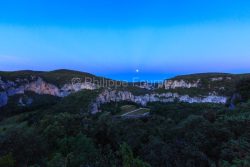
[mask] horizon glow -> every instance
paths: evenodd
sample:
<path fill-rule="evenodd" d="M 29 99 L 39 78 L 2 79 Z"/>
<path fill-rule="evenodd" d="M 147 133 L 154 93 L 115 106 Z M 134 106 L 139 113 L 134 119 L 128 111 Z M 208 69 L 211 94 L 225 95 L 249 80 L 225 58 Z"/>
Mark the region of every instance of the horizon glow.
<path fill-rule="evenodd" d="M 121 2 L 110 0 L 104 2 L 100 0 L 91 0 L 55 1 L 51 2 L 46 0 L 42 1 L 38 0 L 32 2 L 25 0 L 21 2 L 16 0 L 11 0 L 7 2 L 0 2 L 0 71 L 22 70 L 26 69 L 48 71 L 58 69 L 69 69 L 82 71 L 116 79 L 129 80 L 133 77 L 150 80 L 163 79 L 176 75 L 184 74 L 210 72 L 245 73 L 250 73 L 250 2 L 240 0 L 236 2 L 232 0 L 188 1 L 139 0 L 135 1 L 129 0 Z"/>

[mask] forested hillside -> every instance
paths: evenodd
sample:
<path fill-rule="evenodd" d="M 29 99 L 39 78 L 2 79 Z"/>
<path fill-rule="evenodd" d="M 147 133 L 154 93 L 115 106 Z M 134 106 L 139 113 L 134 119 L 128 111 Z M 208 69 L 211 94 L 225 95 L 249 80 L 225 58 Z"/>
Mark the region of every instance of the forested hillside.
<path fill-rule="evenodd" d="M 237 83 L 232 94 L 228 104 L 198 103 L 193 104 L 178 102 L 163 103 L 159 102 L 151 102 L 144 106 L 128 101 L 113 102 L 102 104 L 101 109 L 103 111 L 96 114 L 89 113 L 89 108 L 92 101 L 97 97 L 101 90 L 83 90 L 73 93 L 66 97 L 61 98 L 49 95 L 39 95 L 29 92 L 28 96 L 33 98 L 33 102 L 31 105 L 19 106 L 14 105 L 16 96 L 11 97 L 9 105 L 1 109 L 0 134 L 0 167 L 22 167 L 26 166 L 39 167 L 150 167 L 250 167 L 250 98 L 249 94 L 250 90 L 250 80 L 244 79 Z"/>

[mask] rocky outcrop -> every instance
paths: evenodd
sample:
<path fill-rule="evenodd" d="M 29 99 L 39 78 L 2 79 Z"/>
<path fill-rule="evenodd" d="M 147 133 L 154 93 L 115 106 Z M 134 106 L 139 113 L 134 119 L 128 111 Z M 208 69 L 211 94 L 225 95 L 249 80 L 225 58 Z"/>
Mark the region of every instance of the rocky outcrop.
<path fill-rule="evenodd" d="M 46 94 L 60 97 L 64 97 L 69 95 L 70 93 L 77 92 L 84 89 L 91 90 L 93 90 L 97 88 L 97 87 L 95 84 L 91 83 L 78 83 L 66 84 L 59 88 L 56 86 L 52 84 L 48 83 L 44 81 L 40 78 L 37 78 L 39 79 L 35 81 L 26 85 L 25 87 L 25 91 L 30 91 L 34 92 L 38 94 Z"/>
<path fill-rule="evenodd" d="M 212 93 L 207 96 L 203 96 L 191 97 L 188 95 L 180 95 L 176 93 L 162 93 L 160 94 L 154 93 L 137 96 L 128 91 L 117 91 L 109 89 L 102 92 L 95 100 L 91 105 L 91 111 L 94 113 L 99 112 L 100 105 L 105 103 L 122 101 L 130 101 L 145 106 L 150 102 L 164 102 L 164 103 L 177 101 L 191 103 L 226 103 L 227 97 L 222 96 L 218 96 L 216 93 Z M 1 90 L 0 99 L 0 108 L 8 103 L 8 96 L 12 96 L 18 94 L 25 94 L 26 91 L 30 91 L 39 94 L 46 94 L 61 97 L 67 96 L 73 92 L 77 92 L 83 89 L 93 90 L 98 88 L 95 84 L 91 83 L 87 83 L 75 82 L 71 84 L 69 83 L 62 86 L 63 87 L 58 87 L 52 84 L 45 81 L 39 77 L 31 77 L 31 79 L 16 79 L 16 82 L 10 81 L 2 81 L 0 77 L 0 92 Z M 169 80 L 165 81 L 164 85 L 165 89 L 187 88 L 191 88 L 198 87 L 200 83 L 199 79 L 191 82 L 190 81 L 178 80 Z M 32 100 L 29 100 L 27 104 L 21 98 L 20 105 L 29 105 L 30 101 L 32 104 Z"/>
<path fill-rule="evenodd" d="M 16 88 L 14 87 L 9 88 L 6 92 L 7 92 L 8 96 L 12 96 L 18 94 L 24 94 L 25 88 L 24 90 L 24 86 L 21 86 Z"/>
<path fill-rule="evenodd" d="M 212 95 L 200 97 L 190 97 L 187 95 L 183 95 L 185 96 L 180 96 L 179 99 L 179 101 L 183 102 L 192 103 L 218 103 L 225 104 L 227 101 L 227 97 L 221 96 Z"/>
<path fill-rule="evenodd" d="M 24 89 L 25 91 L 29 91 L 39 94 L 46 94 L 56 96 L 61 96 L 59 88 L 52 84 L 50 84 L 44 81 L 40 78 L 39 78 L 35 81 L 25 85 Z"/>
<path fill-rule="evenodd" d="M 65 84 L 60 90 L 61 94 L 60 92 L 60 96 L 66 96 L 71 93 L 73 92 L 77 92 L 84 89 L 88 90 L 92 90 L 97 89 L 97 86 L 95 84 L 91 83 L 77 83 L 75 84 Z"/>
<path fill-rule="evenodd" d="M 220 81 L 227 80 L 231 80 L 233 78 L 229 77 L 218 77 L 214 78 L 209 79 L 214 82 L 215 81 Z"/>
<path fill-rule="evenodd" d="M 106 90 L 101 93 L 91 105 L 91 113 L 96 113 L 101 111 L 99 109 L 102 104 L 112 102 L 129 101 L 134 102 L 140 105 L 145 106 L 150 102 L 162 102 L 164 103 L 177 101 L 181 102 L 194 103 L 218 103 L 225 104 L 227 100 L 227 97 L 221 96 L 212 95 L 199 97 L 191 97 L 188 95 L 180 95 L 176 93 L 170 93 L 154 94 L 156 93 L 137 96 L 133 95 L 131 92 L 125 91 Z"/>
<path fill-rule="evenodd" d="M 34 77 L 29 81 L 28 79 L 16 79 L 16 82 L 10 81 L 2 81 L 0 76 L 0 91 L 2 91 L 0 98 L 0 107 L 6 105 L 8 100 L 8 96 L 13 96 L 19 94 L 25 94 L 26 91 L 34 92 L 34 93 L 42 95 L 44 94 L 61 97 L 65 97 L 74 92 L 77 92 L 84 89 L 92 90 L 97 89 L 96 85 L 92 83 L 78 83 L 66 84 L 64 85 L 60 88 L 50 83 L 48 83 L 41 78 L 39 76 L 38 78 Z"/>
<path fill-rule="evenodd" d="M 211 81 L 222 81 L 223 79 L 223 77 L 219 77 L 215 78 L 211 78 Z"/>
<path fill-rule="evenodd" d="M 5 81 L 7 82 L 2 81 L 1 76 L 0 79 L 0 88 L 4 90 L 5 90 L 9 88 L 16 87 L 16 84 L 14 82 L 10 81 Z"/>
<path fill-rule="evenodd" d="M 169 90 L 169 89 L 184 88 L 197 88 L 200 82 L 199 78 L 197 81 L 189 82 L 190 81 L 178 80 L 166 80 L 164 83 L 164 85 L 165 89 Z"/>
<path fill-rule="evenodd" d="M 8 97 L 6 92 L 0 92 L 0 107 L 5 106 L 8 102 Z"/>

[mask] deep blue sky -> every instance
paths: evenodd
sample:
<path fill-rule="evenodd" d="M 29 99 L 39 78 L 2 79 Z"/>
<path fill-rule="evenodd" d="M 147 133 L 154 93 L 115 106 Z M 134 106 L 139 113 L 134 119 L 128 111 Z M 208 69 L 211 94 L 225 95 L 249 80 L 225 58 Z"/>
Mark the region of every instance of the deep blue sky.
<path fill-rule="evenodd" d="M 84 71 L 117 79 L 126 79 L 131 80 L 134 76 L 143 79 L 162 79 L 173 75 L 202 72 L 220 72 L 243 73 L 250 72 L 250 1 L 244 0 L 147 0 L 72 0 L 65 1 L 61 0 L 35 0 L 31 1 L 25 0 L 2 0 L 0 4 L 0 70 L 18 70 L 22 69 L 43 70 L 50 70 L 64 68 Z M 137 68 L 139 72 L 135 73 Z"/>

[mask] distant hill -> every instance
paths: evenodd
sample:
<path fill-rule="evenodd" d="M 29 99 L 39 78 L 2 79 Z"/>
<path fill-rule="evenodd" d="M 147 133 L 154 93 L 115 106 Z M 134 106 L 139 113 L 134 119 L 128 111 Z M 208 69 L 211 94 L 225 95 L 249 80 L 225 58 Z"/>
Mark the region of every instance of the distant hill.
<path fill-rule="evenodd" d="M 232 93 L 233 92 L 236 85 L 240 80 L 250 78 L 250 74 L 239 74 L 219 73 L 201 73 L 199 74 L 194 74 L 177 76 L 173 78 L 165 80 L 164 83 L 161 88 L 162 88 L 169 91 L 169 90 L 177 92 L 183 92 L 187 93 L 187 91 L 191 93 L 205 94 L 210 93 L 214 93 L 212 92 L 222 95 L 228 95 Z"/>
<path fill-rule="evenodd" d="M 89 73 L 71 70 L 61 69 L 60 70 L 48 71 L 49 72 L 43 71 L 37 71 L 25 70 L 21 71 L 5 72 L 0 72 L 0 77 L 4 80 L 16 81 L 17 78 L 22 79 L 32 79 L 32 77 L 40 77 L 46 81 L 55 85 L 60 86 L 65 85 L 63 84 L 70 83 L 73 77 L 74 78 L 79 78 L 83 81 L 87 80 L 92 82 L 97 81 L 102 82 L 100 81 L 106 80 L 104 81 L 112 80 L 103 77 L 99 77 Z"/>
<path fill-rule="evenodd" d="M 237 79 L 241 78 L 250 77 L 250 73 L 242 74 L 238 74 L 222 73 L 197 73 L 195 74 L 181 75 L 171 78 L 171 80 L 174 79 L 179 80 L 183 79 L 186 80 L 203 79 L 219 78 L 220 77 L 232 77 L 233 79 Z"/>
<path fill-rule="evenodd" d="M 146 105 L 151 102 L 162 102 L 166 103 L 175 101 L 191 103 L 218 103 L 225 104 L 235 91 L 236 86 L 241 80 L 250 78 L 250 74 L 241 74 L 211 73 L 184 75 L 165 80 L 163 84 L 158 84 L 154 85 L 143 82 L 141 83 L 128 83 L 123 85 L 122 82 L 109 79 L 93 75 L 94 74 L 70 70 L 63 69 L 48 72 L 42 71 L 32 71 L 28 70 L 9 72 L 0 72 L 0 111 L 2 110 L 1 107 L 5 107 L 5 111 L 21 111 L 25 111 L 28 109 L 44 107 L 48 105 L 52 105 L 62 100 L 64 101 L 60 104 L 68 104 L 66 105 L 61 105 L 60 109 L 67 108 L 69 110 L 78 106 L 78 110 L 82 109 L 81 106 L 85 105 L 85 110 L 93 107 L 97 113 L 100 105 L 113 101 L 128 101 L 136 103 L 140 105 Z M 87 101 L 92 104 L 95 103 L 92 107 L 86 107 L 91 104 L 86 104 L 83 101 Z"/>

